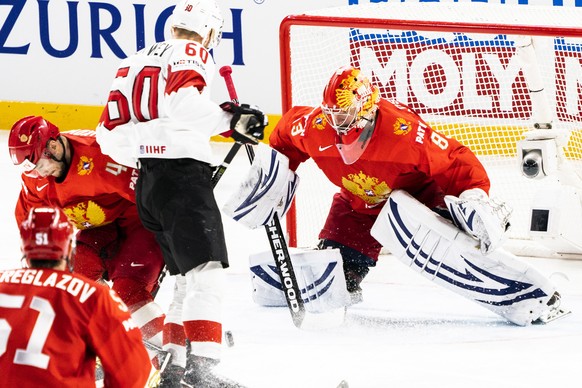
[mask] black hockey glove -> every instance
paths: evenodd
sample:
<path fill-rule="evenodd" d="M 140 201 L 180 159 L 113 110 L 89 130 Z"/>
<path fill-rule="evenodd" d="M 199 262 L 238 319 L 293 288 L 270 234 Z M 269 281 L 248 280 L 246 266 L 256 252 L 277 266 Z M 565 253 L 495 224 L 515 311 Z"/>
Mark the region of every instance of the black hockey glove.
<path fill-rule="evenodd" d="M 232 113 L 233 115 L 230 126 L 233 131 L 231 137 L 236 141 L 245 144 L 258 144 L 258 141 L 264 139 L 264 130 L 268 123 L 268 118 L 258 107 L 245 104 L 237 105 L 232 102 L 228 101 L 221 104 L 220 106 L 224 111 Z"/>

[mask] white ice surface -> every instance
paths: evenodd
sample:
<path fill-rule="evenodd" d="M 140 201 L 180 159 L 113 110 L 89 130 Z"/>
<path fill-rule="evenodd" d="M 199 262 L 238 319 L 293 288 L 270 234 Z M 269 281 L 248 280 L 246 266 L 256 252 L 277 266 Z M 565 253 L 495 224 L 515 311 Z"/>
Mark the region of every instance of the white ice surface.
<path fill-rule="evenodd" d="M 442 388 L 511 388 L 582 387 L 582 261 L 523 258 L 554 281 L 563 295 L 563 304 L 574 311 L 571 315 L 543 326 L 517 327 L 479 306 L 431 283 L 410 270 L 390 256 L 382 256 L 378 265 L 363 282 L 365 302 L 349 309 L 344 327 L 322 331 L 305 331 L 294 328 L 287 308 L 262 308 L 252 303 L 247 261 L 250 253 L 269 249 L 264 230 L 249 231 L 224 218 L 231 264 L 224 308 L 224 329 L 233 331 L 234 347 L 224 347 L 223 360 L 218 369 L 225 375 L 254 388 L 334 388 L 345 379 L 351 388 Z M 0 268 L 19 267 L 19 241 L 13 214 L 14 204 L 20 189 L 18 169 L 12 166 L 7 151 L 7 131 L 0 131 L 0 178 L 2 182 L 0 218 Z M 249 166 L 245 153 L 241 150 L 217 187 L 217 200 L 222 203 Z M 166 309 L 171 294 L 172 278 L 167 278 L 156 300 Z M 216 147 L 218 159 L 226 153 L 228 145 L 218 143 Z"/>

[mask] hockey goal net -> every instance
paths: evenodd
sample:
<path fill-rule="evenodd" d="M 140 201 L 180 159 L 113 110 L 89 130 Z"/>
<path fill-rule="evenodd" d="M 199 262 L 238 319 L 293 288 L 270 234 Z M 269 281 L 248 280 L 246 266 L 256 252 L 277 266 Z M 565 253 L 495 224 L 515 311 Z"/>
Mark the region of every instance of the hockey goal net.
<path fill-rule="evenodd" d="M 581 221 L 579 192 L 582 170 L 582 29 L 582 9 L 481 4 L 437 3 L 379 3 L 326 9 L 306 14 L 289 16 L 282 21 L 280 29 L 280 50 L 283 111 L 297 105 L 319 106 L 323 89 L 334 70 L 347 63 L 357 66 L 379 86 L 383 97 L 397 100 L 413 108 L 439 132 L 455 138 L 475 152 L 486 168 L 492 180 L 491 195 L 505 200 L 513 209 L 509 247 L 517 254 L 544 256 L 568 253 L 581 253 L 582 235 L 569 229 L 582 227 L 576 220 L 570 221 L 572 211 Z M 298 171 L 301 181 L 294 208 L 286 219 L 290 246 L 314 246 L 337 187 L 332 186 L 313 163 L 303 163 Z M 525 151 L 517 148 L 518 141 L 538 132 L 534 139 L 550 138 L 558 153 L 545 167 L 553 172 L 542 179 L 529 179 L 523 176 L 521 166 Z"/>

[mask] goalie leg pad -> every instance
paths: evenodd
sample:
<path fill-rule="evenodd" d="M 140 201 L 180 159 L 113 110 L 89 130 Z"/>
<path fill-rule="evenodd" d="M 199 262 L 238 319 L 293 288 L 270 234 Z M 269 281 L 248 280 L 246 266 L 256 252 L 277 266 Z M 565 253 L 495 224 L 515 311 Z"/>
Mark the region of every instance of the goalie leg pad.
<path fill-rule="evenodd" d="M 299 183 L 299 176 L 288 168 L 288 158 L 265 144 L 261 143 L 256 148 L 256 154 L 248 174 L 239 187 L 239 190 L 232 195 L 223 206 L 224 213 L 246 226 L 252 229 L 262 226 L 268 225 L 275 215 L 281 218 L 287 211 L 292 201 Z"/>
<path fill-rule="evenodd" d="M 486 256 L 481 253 L 475 240 L 464 233 L 442 217 L 433 212 L 404 191 L 397 190 L 392 193 L 372 229 L 371 234 L 387 248 L 402 262 L 432 281 L 483 306 L 517 325 L 528 325 L 548 312 L 551 307 L 546 305 L 556 290 L 549 280 L 538 272 L 509 253 L 499 249 L 490 253 Z"/>
<path fill-rule="evenodd" d="M 346 285 L 343 269 L 343 261 L 339 249 L 313 250 L 303 250 L 295 248 L 290 248 L 290 256 L 306 310 L 315 313 L 320 313 L 347 306 L 350 300 Z M 273 260 L 272 251 L 268 251 L 250 255 L 250 261 L 251 280 L 253 287 L 253 301 L 262 306 L 287 306 L 287 304 L 278 270 Z"/>

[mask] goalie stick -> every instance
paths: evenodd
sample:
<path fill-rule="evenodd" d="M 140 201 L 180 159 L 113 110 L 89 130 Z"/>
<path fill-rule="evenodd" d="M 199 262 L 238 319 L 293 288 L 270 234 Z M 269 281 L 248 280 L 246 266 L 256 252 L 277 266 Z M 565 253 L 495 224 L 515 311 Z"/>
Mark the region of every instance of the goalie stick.
<path fill-rule="evenodd" d="M 345 314 L 345 309 L 340 309 L 322 313 L 311 313 L 306 311 L 294 269 L 292 263 L 288 248 L 278 216 L 275 214 L 270 223 L 265 228 L 274 260 L 280 276 L 286 301 L 294 324 L 297 328 L 304 329 L 320 329 L 338 326 L 343 323 Z M 229 95 L 232 101 L 237 104 L 239 102 L 232 78 L 231 74 L 233 70 L 228 66 L 223 66 L 219 72 L 225 81 Z M 249 161 L 252 163 L 255 157 L 253 148 L 249 144 L 245 145 Z M 234 151 L 234 145 L 229 154 Z M 241 147 L 239 145 L 234 153 Z"/>

